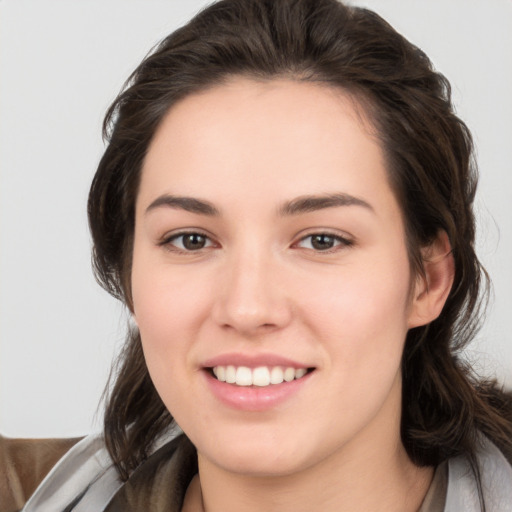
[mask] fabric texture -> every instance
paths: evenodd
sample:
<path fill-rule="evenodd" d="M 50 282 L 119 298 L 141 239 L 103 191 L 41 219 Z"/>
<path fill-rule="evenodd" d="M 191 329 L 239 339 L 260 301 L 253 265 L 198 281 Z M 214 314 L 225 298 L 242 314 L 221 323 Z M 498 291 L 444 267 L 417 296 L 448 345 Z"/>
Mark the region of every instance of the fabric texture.
<path fill-rule="evenodd" d="M 12 439 L 0 435 L 0 512 L 12 512 L 19 511 L 43 479 L 62 456 L 82 438 L 58 439 Z"/>
<path fill-rule="evenodd" d="M 101 436 L 89 436 L 74 446 L 48 475 L 25 506 L 22 512 L 141 512 L 180 512 L 186 490 L 197 469 L 195 448 L 181 432 L 169 432 L 156 443 L 154 452 L 131 476 L 126 483 L 121 482 L 104 446 Z M 475 471 L 467 457 L 460 456 L 449 460 L 437 468 L 434 479 L 420 512 L 481 512 L 481 507 Z M 488 439 L 482 438 L 481 446 L 476 455 L 482 484 L 482 490 L 487 512 L 512 512 L 512 468 L 503 455 Z"/>
<path fill-rule="evenodd" d="M 443 512 L 445 508 L 448 479 L 448 462 L 444 462 L 437 467 L 430 487 L 418 512 Z"/>

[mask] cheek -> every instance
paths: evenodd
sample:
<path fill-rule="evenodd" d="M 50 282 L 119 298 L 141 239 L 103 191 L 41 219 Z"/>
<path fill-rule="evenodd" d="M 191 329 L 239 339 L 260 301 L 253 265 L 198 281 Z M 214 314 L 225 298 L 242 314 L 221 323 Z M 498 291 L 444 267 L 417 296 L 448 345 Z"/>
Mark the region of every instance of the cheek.
<path fill-rule="evenodd" d="M 188 410 L 188 402 L 183 398 L 187 396 L 187 383 L 191 368 L 190 357 L 190 349 L 198 307 L 197 300 L 193 293 L 188 293 L 176 279 L 164 278 L 161 273 L 156 277 L 145 271 L 142 276 L 134 265 L 133 280 L 134 313 L 141 337 L 142 346 L 147 367 L 152 381 L 163 402 L 176 419 L 180 418 L 180 411 Z"/>
<path fill-rule="evenodd" d="M 409 273 L 393 272 L 389 265 L 373 266 L 355 265 L 332 277 L 329 287 L 322 287 L 312 281 L 310 292 L 304 295 L 303 311 L 308 312 L 305 317 L 310 319 L 311 328 L 320 331 L 319 338 L 327 340 L 325 349 L 329 351 L 336 362 L 350 368 L 349 374 L 359 370 L 360 374 L 384 371 L 399 366 L 407 329 L 409 278 Z"/>
<path fill-rule="evenodd" d="M 172 268 L 161 261 L 158 255 L 151 254 L 147 255 L 140 249 L 134 253 L 132 272 L 132 293 L 135 319 L 144 339 L 153 346 L 163 349 L 170 349 L 183 337 L 177 335 L 180 331 L 194 329 L 200 322 L 201 312 L 205 310 L 205 304 L 209 296 L 208 292 L 209 282 L 206 276 L 197 275 L 192 281 L 189 270 L 182 268 Z M 196 273 L 201 272 L 197 268 Z"/>
<path fill-rule="evenodd" d="M 150 253 L 144 253 L 144 248 L 135 247 L 132 269 L 132 289 L 134 316 L 140 332 L 145 359 L 152 379 L 163 400 L 167 403 L 166 390 L 173 390 L 176 385 L 170 385 L 172 381 L 180 381 L 180 374 L 187 369 L 187 357 L 190 334 L 196 324 L 199 298 L 206 295 L 196 286 L 191 287 L 183 273 L 170 271 Z"/>
<path fill-rule="evenodd" d="M 200 266 L 175 268 L 165 263 L 151 252 L 145 255 L 142 247 L 136 247 L 132 269 L 132 283 L 134 310 L 134 316 L 140 332 L 144 355 L 149 373 L 157 391 L 167 408 L 180 425 L 182 419 L 194 415 L 194 405 L 188 398 L 192 391 L 190 387 L 197 372 L 197 360 L 198 340 L 208 340 L 211 335 L 204 330 L 211 307 L 212 291 L 216 281 L 209 270 Z"/>

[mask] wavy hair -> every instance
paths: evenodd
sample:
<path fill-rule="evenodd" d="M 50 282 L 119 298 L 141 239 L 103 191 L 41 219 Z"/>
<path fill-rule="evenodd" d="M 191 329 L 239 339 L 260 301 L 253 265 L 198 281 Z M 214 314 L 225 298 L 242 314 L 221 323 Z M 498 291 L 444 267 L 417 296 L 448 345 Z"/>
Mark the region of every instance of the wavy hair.
<path fill-rule="evenodd" d="M 138 66 L 106 114 L 103 133 L 108 143 L 91 186 L 88 207 L 89 222 L 93 240 L 93 262 L 98 283 L 132 309 L 130 282 L 135 204 L 143 161 L 156 130 L 169 109 L 184 97 L 223 83 L 234 75 L 264 80 L 282 78 L 326 84 L 343 89 L 356 100 L 372 123 L 387 159 L 387 171 L 403 212 L 411 266 L 416 273 L 422 273 L 423 264 L 420 251 L 443 229 L 449 236 L 455 264 L 455 282 L 440 316 L 428 325 L 409 330 L 402 360 L 403 386 L 401 437 L 409 456 L 417 465 L 435 465 L 459 453 L 474 458 L 480 432 L 489 437 L 509 456 L 512 451 L 512 406 L 509 398 L 492 382 L 478 380 L 459 355 L 477 329 L 488 280 L 474 250 L 475 222 L 472 208 L 477 180 L 471 136 L 465 124 L 454 113 L 448 80 L 434 69 L 426 55 L 370 10 L 347 6 L 335 0 L 221 0 L 202 11 L 187 24 L 164 39 Z M 174 422 L 154 388 L 143 357 L 139 333 L 132 329 L 112 375 L 112 385 L 107 395 L 104 427 L 105 443 L 123 480 L 147 457 L 155 438 Z"/>

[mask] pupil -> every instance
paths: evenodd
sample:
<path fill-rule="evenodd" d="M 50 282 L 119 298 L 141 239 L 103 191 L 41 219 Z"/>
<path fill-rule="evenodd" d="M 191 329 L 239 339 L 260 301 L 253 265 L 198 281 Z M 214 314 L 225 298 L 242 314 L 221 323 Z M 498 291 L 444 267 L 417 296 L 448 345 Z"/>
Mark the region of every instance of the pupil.
<path fill-rule="evenodd" d="M 205 237 L 199 234 L 190 234 L 183 237 L 183 243 L 184 247 L 190 250 L 195 250 L 203 248 L 205 244 Z"/>
<path fill-rule="evenodd" d="M 333 247 L 334 239 L 332 236 L 326 235 L 314 235 L 312 238 L 312 245 L 315 249 L 320 250 L 325 250 L 329 249 Z"/>

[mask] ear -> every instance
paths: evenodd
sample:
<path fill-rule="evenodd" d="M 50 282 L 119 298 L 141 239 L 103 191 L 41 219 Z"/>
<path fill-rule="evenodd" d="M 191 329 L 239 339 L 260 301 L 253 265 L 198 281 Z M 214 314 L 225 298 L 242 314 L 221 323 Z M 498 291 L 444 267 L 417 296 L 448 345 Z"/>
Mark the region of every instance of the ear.
<path fill-rule="evenodd" d="M 454 278 L 454 261 L 450 243 L 446 233 L 443 229 L 438 234 L 433 242 L 428 246 L 422 249 L 422 255 L 424 271 L 424 275 L 418 275 L 414 287 L 409 318 L 409 328 L 425 325 L 433 321 L 440 315 L 451 289 Z"/>

